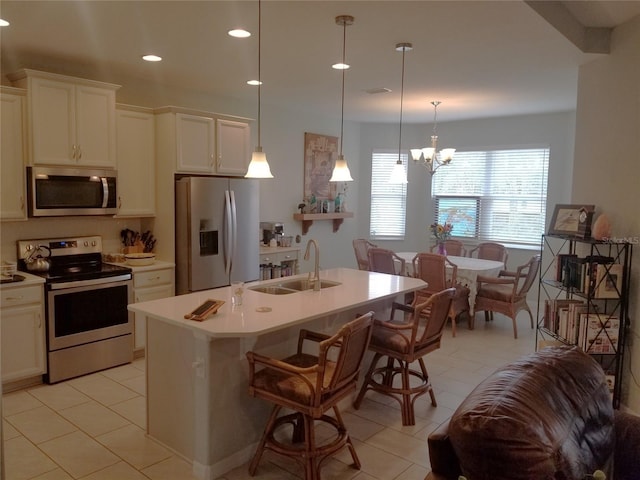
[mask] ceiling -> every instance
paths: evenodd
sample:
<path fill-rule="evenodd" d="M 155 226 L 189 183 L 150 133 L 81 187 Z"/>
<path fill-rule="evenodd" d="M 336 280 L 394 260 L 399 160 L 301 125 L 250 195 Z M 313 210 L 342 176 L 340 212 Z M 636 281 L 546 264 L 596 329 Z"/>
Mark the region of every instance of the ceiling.
<path fill-rule="evenodd" d="M 402 53 L 395 51 L 396 42 L 412 42 L 414 49 L 406 54 L 404 117 L 406 123 L 429 123 L 433 117 L 432 100 L 442 101 L 437 113 L 440 121 L 575 110 L 578 67 L 604 54 L 584 53 L 526 3 L 518 0 L 498 1 L 362 1 L 262 0 L 262 102 L 339 118 L 342 74 L 329 66 L 341 60 L 343 31 L 335 22 L 336 15 L 354 15 L 355 23 L 346 29 L 346 59 L 352 68 L 346 71 L 345 119 L 374 122 L 397 122 L 399 118 Z M 90 72 L 94 79 L 126 84 L 126 79 L 138 79 L 167 87 L 178 86 L 201 92 L 255 102 L 257 90 L 244 82 L 257 77 L 258 39 L 258 1 L 21 1 L 1 0 L 0 16 L 12 24 L 0 30 L 3 82 L 8 84 L 5 73 L 24 67 L 71 74 L 77 71 Z M 614 27 L 640 14 L 640 1 L 591 1 L 545 2 L 579 27 Z M 247 39 L 233 39 L 225 32 L 241 26 L 255 34 Z M 163 56 L 163 62 L 147 63 L 139 58 L 148 52 Z M 390 93 L 369 94 L 367 89 L 390 88 Z"/>

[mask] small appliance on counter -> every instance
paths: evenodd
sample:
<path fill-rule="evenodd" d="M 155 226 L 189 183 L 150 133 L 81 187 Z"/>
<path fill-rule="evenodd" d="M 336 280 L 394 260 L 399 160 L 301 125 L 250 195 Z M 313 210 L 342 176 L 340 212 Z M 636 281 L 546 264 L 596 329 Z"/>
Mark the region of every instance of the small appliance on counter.
<path fill-rule="evenodd" d="M 262 232 L 262 241 L 265 246 L 280 246 L 283 234 L 283 223 L 277 222 L 260 222 L 260 228 Z M 275 240 L 276 245 L 271 245 L 271 240 Z"/>

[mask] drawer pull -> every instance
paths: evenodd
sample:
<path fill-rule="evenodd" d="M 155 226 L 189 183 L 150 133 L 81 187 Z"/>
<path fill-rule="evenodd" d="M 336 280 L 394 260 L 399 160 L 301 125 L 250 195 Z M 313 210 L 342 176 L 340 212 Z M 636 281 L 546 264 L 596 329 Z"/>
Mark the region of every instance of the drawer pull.
<path fill-rule="evenodd" d="M 6 300 L 9 301 L 14 301 L 21 300 L 25 297 L 21 296 L 16 296 L 18 297 L 7 297 Z"/>

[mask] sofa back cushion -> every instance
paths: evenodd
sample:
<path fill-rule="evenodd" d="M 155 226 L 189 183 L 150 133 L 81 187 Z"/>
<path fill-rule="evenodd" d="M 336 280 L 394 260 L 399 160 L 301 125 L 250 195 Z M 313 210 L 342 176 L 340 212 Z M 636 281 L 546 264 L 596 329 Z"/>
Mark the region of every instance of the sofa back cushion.
<path fill-rule="evenodd" d="M 577 347 L 548 347 L 499 369 L 474 389 L 452 416 L 449 427 L 449 435 L 463 472 L 469 480 L 535 480 L 582 479 L 587 474 L 608 464 L 613 452 L 614 436 L 613 409 L 603 370 L 592 358 Z"/>

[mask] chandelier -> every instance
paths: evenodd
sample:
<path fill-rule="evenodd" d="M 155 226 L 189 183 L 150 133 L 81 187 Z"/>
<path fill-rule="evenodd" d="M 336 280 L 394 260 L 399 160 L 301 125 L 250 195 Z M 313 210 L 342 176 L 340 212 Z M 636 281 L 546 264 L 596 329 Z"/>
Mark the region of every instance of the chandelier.
<path fill-rule="evenodd" d="M 436 133 L 437 123 L 437 107 L 442 103 L 439 101 L 432 101 L 431 103 L 434 107 L 434 122 L 433 133 L 431 136 L 431 146 L 422 148 L 410 149 L 412 158 L 416 163 L 420 162 L 427 169 L 432 176 L 435 173 L 437 169 L 444 165 L 448 165 L 452 160 L 456 149 L 452 148 L 447 148 L 437 151 L 437 145 L 438 137 Z"/>

